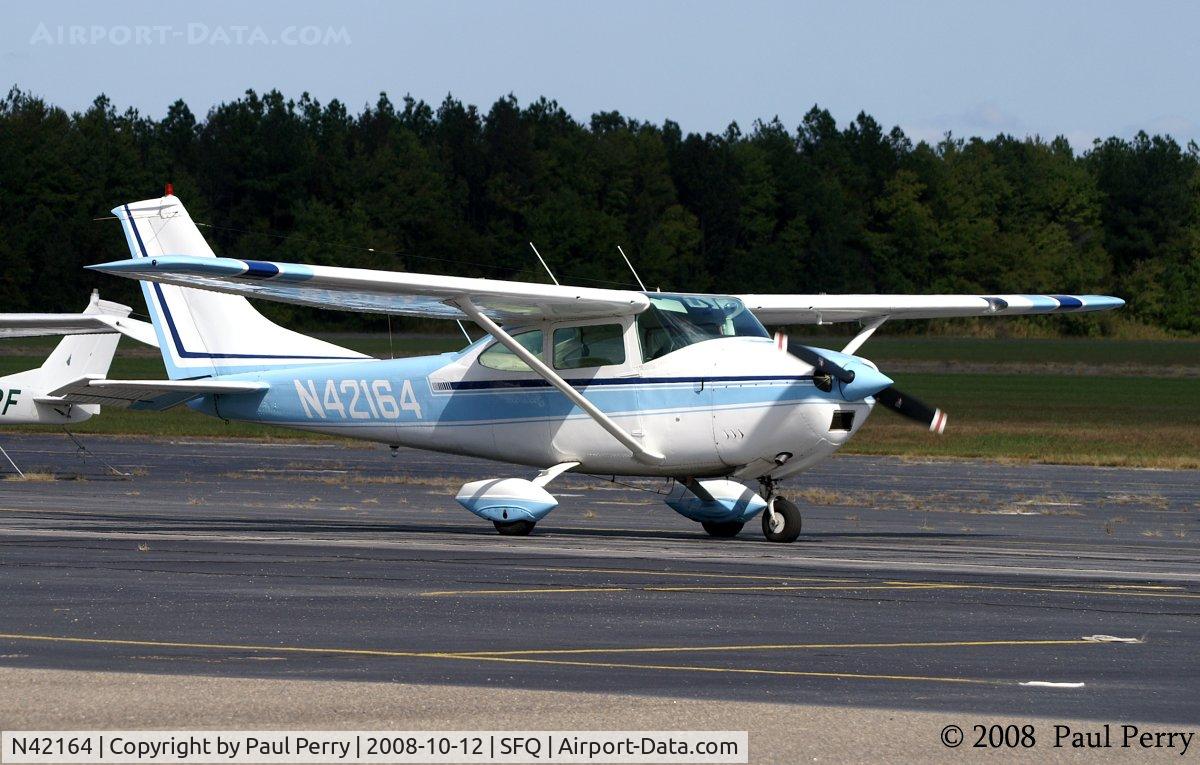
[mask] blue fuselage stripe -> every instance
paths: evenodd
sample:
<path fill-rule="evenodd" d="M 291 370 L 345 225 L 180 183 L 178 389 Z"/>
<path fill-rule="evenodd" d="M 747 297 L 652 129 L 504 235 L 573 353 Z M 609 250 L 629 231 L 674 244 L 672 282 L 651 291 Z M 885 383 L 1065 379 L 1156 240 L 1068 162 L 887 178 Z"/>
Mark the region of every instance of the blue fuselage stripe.
<path fill-rule="evenodd" d="M 512 422 L 551 423 L 586 414 L 543 380 L 529 373 L 516 380 L 439 380 L 439 371 L 456 363 L 457 356 L 443 355 L 390 360 L 366 360 L 349 364 L 319 365 L 234 375 L 229 378 L 269 382 L 270 388 L 265 395 L 221 395 L 220 415 L 228 418 L 298 426 L 365 427 L 384 425 L 398 427 L 440 427 Z M 816 388 L 811 375 L 714 375 L 708 376 L 639 376 L 567 380 L 602 411 L 612 416 L 652 416 L 669 412 L 712 411 L 805 404 L 839 404 L 844 401 L 836 388 L 828 393 Z M 381 392 L 386 400 L 401 403 L 401 407 L 375 405 Z M 196 404 L 212 414 L 211 396 Z"/>
<path fill-rule="evenodd" d="M 812 375 L 782 377 L 777 375 L 769 376 L 650 377 L 603 378 L 593 379 L 565 379 L 571 387 L 582 388 L 593 386 L 601 386 L 679 384 L 777 381 L 782 382 L 809 381 L 813 379 Z M 502 388 L 544 388 L 551 387 L 548 381 L 541 379 L 520 379 L 516 380 L 493 380 L 438 383 L 436 390 L 484 390 Z"/>

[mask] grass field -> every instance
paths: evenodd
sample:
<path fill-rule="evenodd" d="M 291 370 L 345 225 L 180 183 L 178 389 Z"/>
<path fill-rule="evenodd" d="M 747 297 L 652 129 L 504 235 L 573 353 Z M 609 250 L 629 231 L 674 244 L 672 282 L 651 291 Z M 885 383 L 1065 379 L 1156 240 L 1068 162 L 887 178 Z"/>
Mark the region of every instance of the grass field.
<path fill-rule="evenodd" d="M 992 339 L 900 336 L 872 338 L 863 349 L 863 353 L 877 363 L 883 364 L 890 361 L 954 361 L 968 363 L 1056 363 L 1098 365 L 1143 365 L 1152 367 L 1177 366 L 1200 367 L 1200 341 L 1184 340 L 1150 341 L 1096 339 Z M 840 347 L 837 340 L 814 339 L 814 344 L 832 348 Z"/>
<path fill-rule="evenodd" d="M 948 432 L 939 438 L 887 411 L 877 410 L 845 451 L 852 453 L 950 457 L 978 457 L 1083 464 L 1200 469 L 1200 341 L 1037 340 L 883 337 L 872 339 L 863 352 L 892 375 L 900 388 L 950 413 Z M 111 409 L 76 428 L 79 433 L 135 434 L 211 437 L 321 438 L 310 433 L 223 422 L 179 408 L 160 414 Z M 465 343 L 460 336 L 403 337 L 340 335 L 329 338 L 372 355 L 401 356 L 456 350 Z M 122 346 L 111 372 L 112 377 L 160 378 L 164 372 L 156 352 Z M 52 342 L 16 340 L 0 350 L 0 375 L 39 365 Z M 993 365 L 988 374 L 908 370 L 930 362 Z M 1085 374 L 1039 373 L 1038 364 L 1057 370 L 1063 364 L 1086 365 Z M 812 344 L 840 348 L 837 338 L 811 338 Z M 1147 375 L 1129 374 L 1145 368 Z"/>
<path fill-rule="evenodd" d="M 947 432 L 939 438 L 884 410 L 876 410 L 845 450 L 851 453 L 954 457 L 988 457 L 1075 464 L 1186 468 L 1200 468 L 1200 378 L 1158 378 L 1009 374 L 908 374 L 895 376 L 899 388 L 949 412 Z"/>

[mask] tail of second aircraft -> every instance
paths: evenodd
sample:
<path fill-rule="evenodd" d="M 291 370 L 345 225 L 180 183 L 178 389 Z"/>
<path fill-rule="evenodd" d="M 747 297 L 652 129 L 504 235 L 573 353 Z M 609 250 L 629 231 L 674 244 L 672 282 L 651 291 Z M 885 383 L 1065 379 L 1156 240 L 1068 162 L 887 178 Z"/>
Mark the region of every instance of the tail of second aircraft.
<path fill-rule="evenodd" d="M 72 334 L 63 338 L 40 367 L 0 378 L 0 412 L 6 424 L 23 423 L 63 423 L 81 421 L 99 412 L 99 406 L 94 404 L 77 405 L 74 409 L 60 410 L 55 407 L 40 408 L 34 405 L 50 391 L 64 384 L 88 375 L 107 375 L 121 336 L 115 332 L 100 334 Z M 122 318 L 127 317 L 132 310 L 127 306 L 101 299 L 94 291 L 83 315 L 106 314 Z"/>
<path fill-rule="evenodd" d="M 171 379 L 189 379 L 294 366 L 351 361 L 366 358 L 363 354 L 283 328 L 263 316 L 244 297 L 150 282 L 141 282 L 147 306 L 156 331 L 167 372 Z M 161 198 L 125 204 L 113 210 L 122 224 L 133 258 L 152 258 L 168 255 L 216 257 L 179 199 L 170 193 Z M 267 280 L 279 272 L 269 264 L 261 263 L 261 277 Z"/>
<path fill-rule="evenodd" d="M 48 382 L 61 382 L 92 374 L 106 375 L 115 354 L 121 335 L 113 334 L 77 334 L 64 337 L 42 365 L 39 370 Z M 132 310 L 127 306 L 100 299 L 97 292 L 93 292 L 88 307 L 83 311 L 84 315 L 107 314 L 123 318 L 128 316 Z"/>

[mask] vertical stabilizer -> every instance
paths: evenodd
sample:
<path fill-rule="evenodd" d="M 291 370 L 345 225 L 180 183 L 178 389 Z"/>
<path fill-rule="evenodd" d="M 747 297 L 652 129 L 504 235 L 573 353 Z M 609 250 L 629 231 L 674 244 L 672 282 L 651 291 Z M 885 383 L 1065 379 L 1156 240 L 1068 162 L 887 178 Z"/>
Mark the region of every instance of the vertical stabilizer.
<path fill-rule="evenodd" d="M 90 374 L 107 375 L 121 336 L 115 332 L 110 334 L 83 334 L 66 336 L 57 346 L 40 368 L 42 380 L 47 384 L 62 383 Z M 87 308 L 82 313 L 86 315 L 106 314 L 122 318 L 127 317 L 131 311 L 130 307 L 99 299 L 98 293 L 94 291 Z"/>
<path fill-rule="evenodd" d="M 142 282 L 142 288 L 170 379 L 187 379 L 303 365 L 353 361 L 369 357 L 354 351 L 283 328 L 260 314 L 244 297 L 150 282 Z M 112 211 L 121 221 L 133 258 L 152 258 L 168 255 L 186 255 L 194 257 L 216 257 L 181 202 L 170 194 L 161 198 L 125 204 Z"/>

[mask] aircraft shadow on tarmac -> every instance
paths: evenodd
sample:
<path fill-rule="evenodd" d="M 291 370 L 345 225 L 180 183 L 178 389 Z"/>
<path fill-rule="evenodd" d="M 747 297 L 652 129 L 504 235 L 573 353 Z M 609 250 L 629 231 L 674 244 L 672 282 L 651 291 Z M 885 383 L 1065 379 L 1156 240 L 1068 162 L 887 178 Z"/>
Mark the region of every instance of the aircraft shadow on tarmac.
<path fill-rule="evenodd" d="M 500 539 L 490 527 L 473 523 L 457 524 L 398 522 L 391 523 L 332 520 L 294 520 L 225 517 L 207 519 L 191 518 L 183 519 L 174 516 L 79 512 L 56 512 L 53 517 L 62 530 L 133 534 L 203 533 L 328 534 L 357 534 L 394 535 L 398 540 L 425 535 L 485 536 Z M 574 538 L 644 539 L 709 541 L 715 544 L 766 543 L 749 524 L 741 536 L 730 539 L 712 539 L 701 531 L 652 529 L 562 527 L 549 524 L 535 532 L 531 539 Z M 912 540 L 985 539 L 1000 535 L 975 532 L 908 532 L 890 531 L 860 532 L 805 532 L 799 540 L 848 541 L 858 539 Z"/>

